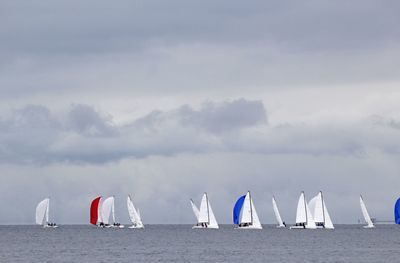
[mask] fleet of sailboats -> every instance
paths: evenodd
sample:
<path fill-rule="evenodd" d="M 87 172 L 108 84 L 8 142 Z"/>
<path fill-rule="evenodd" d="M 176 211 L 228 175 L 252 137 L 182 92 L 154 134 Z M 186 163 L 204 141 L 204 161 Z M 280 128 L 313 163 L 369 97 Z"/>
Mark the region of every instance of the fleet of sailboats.
<path fill-rule="evenodd" d="M 322 191 L 321 191 L 308 202 L 307 201 L 303 190 L 298 199 L 296 215 L 296 223 L 289 228 L 292 229 L 333 229 L 335 228 L 331 219 Z M 103 200 L 103 196 L 98 196 L 91 201 L 90 210 L 90 224 L 100 227 L 107 228 L 124 228 L 124 226 L 116 221 L 115 210 L 115 197 L 111 196 Z M 237 229 L 262 229 L 262 227 L 251 194 L 249 190 L 246 194 L 239 197 L 236 202 L 233 209 L 233 223 Z M 190 198 L 191 206 L 196 219 L 196 224 L 191 228 L 196 229 L 218 229 L 219 227 L 210 203 L 207 193 L 203 193 L 199 209 Z M 42 225 L 45 228 L 57 228 L 57 224 L 49 222 L 49 210 L 50 198 L 45 198 L 36 206 L 36 224 Z M 127 195 L 127 208 L 129 217 L 132 224 L 129 228 L 134 229 L 143 229 L 144 225 L 141 218 L 140 211 L 134 205 L 131 196 Z M 361 194 L 359 200 L 362 213 L 366 224 L 363 228 L 375 228 L 374 224 L 369 214 Z M 286 224 L 282 219 L 275 197 L 276 196 L 272 196 L 272 206 L 278 224 L 276 228 L 285 228 Z M 395 204 L 394 211 L 395 223 L 400 225 L 400 197 Z"/>
<path fill-rule="evenodd" d="M 200 204 L 200 209 L 197 208 L 192 199 L 190 200 L 193 211 L 197 220 L 197 223 L 191 228 L 196 229 L 218 229 L 219 227 L 211 206 L 207 193 L 204 193 Z"/>
<path fill-rule="evenodd" d="M 235 204 L 233 211 L 233 222 L 237 227 L 239 229 L 262 229 L 262 226 L 259 219 L 249 190 L 247 194 L 240 197 L 239 198 Z"/>

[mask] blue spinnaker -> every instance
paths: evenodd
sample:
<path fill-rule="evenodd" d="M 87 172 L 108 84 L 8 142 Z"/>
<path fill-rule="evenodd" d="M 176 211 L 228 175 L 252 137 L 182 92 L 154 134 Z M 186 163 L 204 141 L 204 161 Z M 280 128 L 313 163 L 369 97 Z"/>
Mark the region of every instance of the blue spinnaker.
<path fill-rule="evenodd" d="M 400 224 L 400 197 L 396 202 L 394 210 L 395 222 L 396 224 Z"/>
<path fill-rule="evenodd" d="M 233 223 L 237 225 L 239 224 L 239 220 L 240 212 L 242 208 L 244 201 L 246 195 L 244 195 L 240 197 L 235 204 L 233 211 Z"/>

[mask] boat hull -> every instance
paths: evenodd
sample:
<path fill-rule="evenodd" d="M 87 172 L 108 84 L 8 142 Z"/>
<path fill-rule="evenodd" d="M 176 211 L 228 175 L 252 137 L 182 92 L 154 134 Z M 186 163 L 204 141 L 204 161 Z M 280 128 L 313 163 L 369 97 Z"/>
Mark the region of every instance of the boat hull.
<path fill-rule="evenodd" d="M 130 229 L 144 229 L 144 226 L 132 226 L 134 225 L 127 227 Z"/>
<path fill-rule="evenodd" d="M 259 227 L 255 226 L 238 226 L 240 227 L 235 227 L 235 229 L 251 229 L 249 230 L 254 229 L 257 230 L 255 229 L 261 230 L 262 228 L 262 226 Z"/>
<path fill-rule="evenodd" d="M 196 226 L 196 225 L 191 228 L 193 229 L 219 229 L 219 227 L 217 226 L 206 226 L 208 227 L 200 226 Z"/>

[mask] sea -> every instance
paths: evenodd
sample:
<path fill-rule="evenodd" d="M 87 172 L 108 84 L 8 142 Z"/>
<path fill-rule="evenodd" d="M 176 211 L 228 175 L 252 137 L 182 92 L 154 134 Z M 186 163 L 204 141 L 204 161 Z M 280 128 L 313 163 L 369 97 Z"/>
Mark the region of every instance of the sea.
<path fill-rule="evenodd" d="M 232 225 L 221 225 L 219 230 L 191 229 L 191 225 L 147 225 L 144 230 L 132 229 L 106 229 L 85 225 L 62 225 L 56 229 L 45 229 L 39 226 L 0 226 L 0 263 L 19 262 L 80 262 L 84 263 L 139 262 L 361 262 L 365 263 L 374 262 L 400 262 L 400 227 L 393 225 L 379 225 L 374 229 L 363 229 L 361 225 L 337 225 L 335 230 L 299 230 L 279 229 L 271 225 L 264 225 L 262 230 L 244 230 L 234 229 Z"/>

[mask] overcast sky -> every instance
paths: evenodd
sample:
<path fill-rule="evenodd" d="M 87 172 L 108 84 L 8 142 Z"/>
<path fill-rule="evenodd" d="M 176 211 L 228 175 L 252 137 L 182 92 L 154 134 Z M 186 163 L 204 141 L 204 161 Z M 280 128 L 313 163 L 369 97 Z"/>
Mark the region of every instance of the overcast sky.
<path fill-rule="evenodd" d="M 274 223 L 270 196 L 275 195 L 285 221 L 294 223 L 298 196 L 303 189 L 309 199 L 322 189 L 333 223 L 354 223 L 362 217 L 357 196 L 362 193 L 372 216 L 382 220 L 392 220 L 394 202 L 400 194 L 400 23 L 398 1 L 337 1 L 321 0 L 299 1 L 189 1 L 185 0 L 95 1 L 5 0 L 0 3 L 0 193 L 1 224 L 34 224 L 34 209 L 41 199 L 51 196 L 51 219 L 59 223 L 88 223 L 90 201 L 98 195 L 116 195 L 116 217 L 125 224 L 128 220 L 125 196 L 131 194 L 143 217 L 144 223 L 195 223 L 188 198 L 199 203 L 203 192 L 207 191 L 218 222 L 231 223 L 232 206 L 239 196 L 250 189 L 262 223 Z"/>

